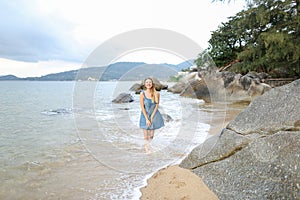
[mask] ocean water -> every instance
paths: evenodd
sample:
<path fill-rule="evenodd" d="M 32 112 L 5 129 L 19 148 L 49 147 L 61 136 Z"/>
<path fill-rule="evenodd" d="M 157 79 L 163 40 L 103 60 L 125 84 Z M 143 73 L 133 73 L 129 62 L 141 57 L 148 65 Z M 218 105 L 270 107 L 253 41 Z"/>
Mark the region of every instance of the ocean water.
<path fill-rule="evenodd" d="M 183 98 L 176 94 L 169 93 L 165 90 L 161 91 L 160 112 L 169 116 L 173 119 L 165 122 L 165 127 L 155 131 L 155 138 L 148 143 L 143 140 L 143 132 L 138 128 L 140 112 L 139 96 L 128 90 L 135 82 L 118 81 L 114 82 L 52 82 L 8 81 L 0 83 L 0 177 L 0 199 L 139 199 L 141 194 L 139 189 L 146 184 L 146 180 L 158 170 L 164 167 L 177 164 L 196 146 L 203 142 L 208 136 L 210 112 L 205 112 L 200 108 L 204 103 L 200 100 Z M 132 103 L 116 104 L 110 102 L 121 92 L 131 93 L 134 99 Z"/>

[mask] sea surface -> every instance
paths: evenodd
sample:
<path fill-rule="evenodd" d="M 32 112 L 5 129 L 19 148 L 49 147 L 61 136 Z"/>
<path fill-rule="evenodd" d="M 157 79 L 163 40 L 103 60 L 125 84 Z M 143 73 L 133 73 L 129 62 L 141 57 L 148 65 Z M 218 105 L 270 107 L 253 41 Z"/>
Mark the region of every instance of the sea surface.
<path fill-rule="evenodd" d="M 113 82 L 45 82 L 23 81 L 1 81 L 0 86 L 0 187 L 0 199 L 121 199 L 139 199 L 141 195 L 139 188 L 146 185 L 146 180 L 158 170 L 167 166 L 178 164 L 195 147 L 207 139 L 210 126 L 207 119 L 212 115 L 200 106 L 204 104 L 201 100 L 184 98 L 166 91 L 161 91 L 160 112 L 172 118 L 165 121 L 165 127 L 155 131 L 155 138 L 148 143 L 143 140 L 143 132 L 139 128 L 140 107 L 139 96 L 128 89 L 136 82 L 117 81 Z M 110 102 L 122 92 L 129 93 L 135 98 L 132 103 L 117 104 Z M 171 85 L 174 83 L 165 83 Z"/>

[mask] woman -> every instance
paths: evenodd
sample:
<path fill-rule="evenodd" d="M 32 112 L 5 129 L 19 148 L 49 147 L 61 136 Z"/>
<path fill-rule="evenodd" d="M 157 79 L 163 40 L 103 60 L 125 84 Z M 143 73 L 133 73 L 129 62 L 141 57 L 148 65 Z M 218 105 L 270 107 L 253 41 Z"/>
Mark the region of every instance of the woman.
<path fill-rule="evenodd" d="M 146 140 L 153 139 L 154 135 L 154 130 L 160 128 L 164 126 L 164 122 L 162 117 L 158 109 L 160 97 L 160 93 L 155 90 L 155 85 L 152 78 L 147 78 L 144 80 L 144 84 L 145 90 L 140 93 L 140 103 L 142 111 L 141 110 L 140 121 L 140 128 L 143 129 L 144 135 L 144 139 Z"/>

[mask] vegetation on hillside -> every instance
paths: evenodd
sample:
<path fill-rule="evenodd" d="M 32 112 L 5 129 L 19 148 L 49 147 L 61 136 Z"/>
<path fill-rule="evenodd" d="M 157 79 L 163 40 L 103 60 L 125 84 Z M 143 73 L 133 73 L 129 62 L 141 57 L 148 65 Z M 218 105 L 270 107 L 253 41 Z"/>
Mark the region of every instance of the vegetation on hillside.
<path fill-rule="evenodd" d="M 209 41 L 210 47 L 200 54 L 195 62 L 197 66 L 201 67 L 208 57 L 204 55 L 209 54 L 217 67 L 231 66 L 228 70 L 244 74 L 250 71 L 264 72 L 269 74 L 273 77 L 287 77 L 300 78 L 300 72 L 300 0 L 248 0 L 246 9 L 238 13 L 234 16 L 229 17 L 227 22 L 221 24 L 217 30 L 213 31 Z"/>

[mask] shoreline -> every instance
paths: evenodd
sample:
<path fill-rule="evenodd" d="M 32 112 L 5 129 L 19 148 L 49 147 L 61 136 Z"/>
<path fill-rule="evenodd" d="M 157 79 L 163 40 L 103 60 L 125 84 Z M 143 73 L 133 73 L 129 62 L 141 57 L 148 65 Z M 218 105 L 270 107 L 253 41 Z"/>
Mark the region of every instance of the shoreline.
<path fill-rule="evenodd" d="M 178 199 L 187 200 L 191 199 L 204 200 L 218 200 L 219 198 L 208 187 L 202 180 L 201 177 L 199 177 L 190 170 L 179 167 L 179 163 L 174 165 L 166 166 L 155 172 L 146 180 L 146 185 L 139 189 L 142 194 L 140 198 L 141 200 L 160 199 Z M 222 129 L 226 127 L 229 122 L 243 110 L 247 107 L 246 104 L 238 105 L 240 104 L 230 104 L 228 111 L 226 108 L 225 115 L 212 112 L 212 119 L 209 121 L 205 120 L 205 118 L 201 119 L 210 125 L 210 128 L 208 132 L 208 135 L 212 136 L 216 134 L 219 134 Z"/>

